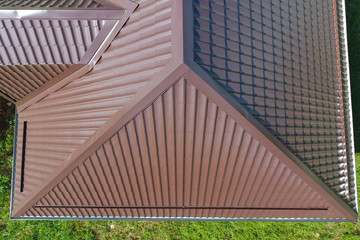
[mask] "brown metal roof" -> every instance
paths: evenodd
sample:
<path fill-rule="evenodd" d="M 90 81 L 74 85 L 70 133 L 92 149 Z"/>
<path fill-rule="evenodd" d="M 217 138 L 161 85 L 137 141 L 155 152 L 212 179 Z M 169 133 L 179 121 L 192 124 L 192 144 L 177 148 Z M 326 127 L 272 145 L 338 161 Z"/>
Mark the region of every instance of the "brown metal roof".
<path fill-rule="evenodd" d="M 327 1 L 303 1 L 299 2 L 289 1 L 276 1 L 260 3 L 255 1 L 230 2 L 225 5 L 219 1 L 201 1 L 193 5 L 195 13 L 194 42 L 194 60 L 254 116 L 276 136 L 279 140 L 341 196 L 349 203 L 355 206 L 357 199 L 349 194 L 348 164 L 345 138 L 344 111 L 341 79 L 337 18 L 335 0 Z"/>
<path fill-rule="evenodd" d="M 55 169 L 63 164 L 70 156 L 120 109 L 134 98 L 135 94 L 158 72 L 162 69 L 171 58 L 171 13 L 171 2 L 166 2 L 156 7 L 163 11 L 153 14 L 155 8 L 154 4 L 143 5 L 138 8 L 121 32 L 112 42 L 110 46 L 102 56 L 101 61 L 95 66 L 91 72 L 80 78 L 74 80 L 67 85 L 32 105 L 23 111 L 19 112 L 19 120 L 17 158 L 21 160 L 22 148 L 22 129 L 24 121 L 28 121 L 27 142 L 27 154 L 26 167 L 30 170 L 25 173 L 24 193 L 19 195 L 19 199 L 28 192 L 30 192 L 49 176 Z M 157 26 L 159 31 L 163 36 L 155 36 L 151 30 Z M 21 166 L 17 164 L 17 179 L 20 179 Z M 14 198 L 14 207 L 18 204 L 17 198 Z M 143 32 L 138 31 L 142 25 Z M 157 42 L 156 50 L 153 49 Z M 118 68 L 113 70 L 114 66 Z"/>
<path fill-rule="evenodd" d="M 353 144 L 349 139 L 351 131 L 350 103 L 343 102 L 340 89 L 344 88 L 344 96 L 350 96 L 345 87 L 349 85 L 340 64 L 344 48 L 343 41 L 336 36 L 343 34 L 343 25 L 336 25 L 337 9 L 328 1 L 317 3 L 309 1 L 258 4 L 254 1 L 230 2 L 224 6 L 222 1 L 137 1 L 138 8 L 131 2 L 123 0 L 118 8 L 129 9 L 118 23 L 107 21 L 103 28 L 107 28 L 110 36 L 94 42 L 94 57 L 87 56 L 88 61 L 73 67 L 73 73 L 59 74 L 53 82 L 43 85 L 18 101 L 18 121 L 11 216 L 15 218 L 146 219 L 156 219 L 305 220 L 357 221 L 355 173 L 351 151 Z M 105 6 L 114 2 L 98 1 Z M 301 5 L 305 10 L 294 14 Z M 324 47 L 313 39 L 329 45 Z M 306 16 L 313 12 L 309 23 Z M 322 10 L 315 14 L 314 9 Z M 299 57 L 302 50 L 306 53 Z M 120 35 L 114 36 L 121 29 Z"/>
<path fill-rule="evenodd" d="M 115 15 L 118 19 L 125 18 L 129 14 L 124 14 L 124 8 L 114 7 L 115 10 L 108 8 L 90 12 L 84 9 L 88 6 L 93 6 L 90 1 L 78 2 L 72 2 L 72 4 L 63 4 L 63 1 L 11 1 L 6 3 L 14 9 L 0 5 L 0 66 L 5 72 L 0 77 L 3 86 L 0 91 L 1 95 L 14 102 L 28 101 L 28 95 L 37 95 L 31 93 L 45 85 L 52 85 L 78 70 L 75 66 L 78 64 L 83 65 L 91 63 L 93 57 L 98 55 L 99 46 L 111 33 L 113 26 L 117 23 L 113 19 Z M 60 68 L 66 64 L 66 68 Z M 44 88 L 39 91 L 43 92 Z"/>
<path fill-rule="evenodd" d="M 43 7 L 52 8 L 99 8 L 103 7 L 102 5 L 95 1 L 91 0 L 74 0 L 70 1 L 56 0 L 0 0 L 0 7 L 5 8 L 45 8 Z"/>
<path fill-rule="evenodd" d="M 293 170 L 287 166 L 286 160 L 275 155 L 255 137 L 245 121 L 234 120 L 233 116 L 228 114 L 187 80 L 181 79 L 154 102 L 125 125 L 48 193 L 27 212 L 24 216 L 127 217 L 152 217 L 246 218 L 323 218 L 336 219 L 345 216 L 322 196 Z"/>
<path fill-rule="evenodd" d="M 42 65 L 36 64 L 38 65 L 0 65 L 0 81 L 1 79 L 0 91 L 8 96 L 8 98 L 15 100 L 19 100 L 39 87 L 57 76 L 61 73 L 68 69 L 69 65 L 65 64 L 52 64 Z"/>

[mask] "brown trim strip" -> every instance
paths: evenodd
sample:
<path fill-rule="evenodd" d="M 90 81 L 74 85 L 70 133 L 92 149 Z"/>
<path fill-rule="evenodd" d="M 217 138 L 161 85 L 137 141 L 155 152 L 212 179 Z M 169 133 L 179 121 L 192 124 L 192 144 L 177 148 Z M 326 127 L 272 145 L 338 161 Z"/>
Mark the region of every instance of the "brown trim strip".
<path fill-rule="evenodd" d="M 291 208 L 261 207 L 249 207 L 233 206 L 235 207 L 227 206 L 222 206 L 224 207 L 218 206 L 94 206 L 90 205 L 86 206 L 66 205 L 36 205 L 35 208 L 94 208 L 107 209 L 111 208 L 122 209 L 211 209 L 209 210 L 214 209 L 237 210 L 292 210 L 290 211 L 297 210 L 310 210 L 327 211 L 329 207 L 310 207 L 295 208 Z"/>

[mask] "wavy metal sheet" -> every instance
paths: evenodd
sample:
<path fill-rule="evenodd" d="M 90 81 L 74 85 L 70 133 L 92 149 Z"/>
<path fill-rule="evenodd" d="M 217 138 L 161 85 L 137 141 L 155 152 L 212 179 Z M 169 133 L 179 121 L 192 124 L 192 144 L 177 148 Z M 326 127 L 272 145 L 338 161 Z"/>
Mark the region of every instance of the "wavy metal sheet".
<path fill-rule="evenodd" d="M 72 64 L 77 64 L 82 58 L 91 45 L 106 21 L 94 20 L 0 20 L 0 92 L 14 102 L 18 101 L 56 76 L 65 71 Z"/>
<path fill-rule="evenodd" d="M 97 35 L 106 21 L 92 20 L 0 20 L 0 65 L 18 65 L 41 64 L 77 64 Z"/>
<path fill-rule="evenodd" d="M 260 1 L 238 1 L 203 0 L 194 2 L 194 47 L 195 61 L 202 67 L 252 114 L 276 136 L 336 192 L 350 204 L 354 204 L 354 197 L 349 197 L 348 175 L 355 175 L 347 171 L 348 167 L 342 120 L 342 101 L 340 94 L 337 48 L 337 37 L 334 29 L 337 23 L 333 21 L 336 13 L 332 0 L 320 1 Z"/>
<path fill-rule="evenodd" d="M 70 1 L 58 0 L 0 0 L 0 7 L 3 8 L 102 8 L 103 6 L 95 1 L 91 0 L 74 0 Z"/>
<path fill-rule="evenodd" d="M 24 215 L 31 216 L 112 217 L 223 218 L 265 219 L 282 218 L 309 219 L 342 218 L 342 214 L 335 209 L 310 186 L 265 147 L 245 129 L 185 79 L 181 79 L 148 107 L 129 122 L 52 190 L 47 194 L 30 210 Z"/>
<path fill-rule="evenodd" d="M 23 97 L 28 94 L 61 73 L 65 71 L 70 66 L 65 64 L 49 64 L 45 65 L 0 65 L 0 92 L 6 95 L 15 102 L 19 100 Z"/>
<path fill-rule="evenodd" d="M 23 111 L 19 113 L 19 123 L 17 148 L 16 165 L 14 210 L 20 201 L 53 171 L 70 157 L 72 153 L 98 129 L 127 103 L 131 101 L 135 94 L 150 81 L 154 75 L 162 69 L 171 60 L 171 41 L 172 33 L 171 26 L 172 0 L 150 2 L 152 1 L 139 1 L 139 6 L 122 29 L 120 33 L 115 39 L 91 72 L 72 82 Z M 24 192 L 19 192 L 22 144 L 22 125 L 24 121 L 28 121 Z"/>

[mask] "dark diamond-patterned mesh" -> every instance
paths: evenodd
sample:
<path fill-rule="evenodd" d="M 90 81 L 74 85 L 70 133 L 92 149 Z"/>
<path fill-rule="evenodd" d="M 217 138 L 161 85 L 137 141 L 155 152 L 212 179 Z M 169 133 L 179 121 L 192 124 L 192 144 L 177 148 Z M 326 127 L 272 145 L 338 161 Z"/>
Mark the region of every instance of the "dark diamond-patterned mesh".
<path fill-rule="evenodd" d="M 339 60 L 335 18 L 336 12 L 332 0 L 317 1 L 303 0 L 258 0 L 248 1 L 212 0 L 194 0 L 194 60 L 201 66 L 221 85 L 298 157 L 304 162 L 335 191 L 344 198 L 348 198 L 347 159 L 344 137 L 344 125 L 342 121 L 340 90 Z"/>

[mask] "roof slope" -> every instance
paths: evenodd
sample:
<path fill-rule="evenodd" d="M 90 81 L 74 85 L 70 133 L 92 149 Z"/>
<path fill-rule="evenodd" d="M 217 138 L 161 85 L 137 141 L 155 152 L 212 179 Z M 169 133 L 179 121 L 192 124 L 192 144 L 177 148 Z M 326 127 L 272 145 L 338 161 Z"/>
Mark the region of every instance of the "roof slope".
<path fill-rule="evenodd" d="M 348 207 L 340 205 L 321 190 L 322 188 L 281 152 L 271 140 L 262 139 L 262 133 L 225 102 L 215 103 L 219 99 L 216 92 L 199 86 L 205 86 L 205 82 L 192 73 L 188 73 L 179 80 L 142 111 L 127 122 L 108 139 L 94 152 L 89 152 L 87 158 L 74 169 L 62 180 L 57 177 L 65 172 L 51 178 L 57 179 L 51 191 L 38 201 L 23 215 L 29 217 L 83 217 L 116 218 L 180 218 L 273 219 L 352 219 Z M 191 82 L 196 82 L 196 88 Z"/>
<path fill-rule="evenodd" d="M 342 83 L 337 26 L 337 10 L 333 0 L 321 1 L 276 1 L 259 3 L 255 1 L 238 1 L 223 3 L 219 1 L 194 1 L 194 61 L 207 71 L 216 81 L 244 106 L 290 150 L 319 176 L 330 187 L 355 208 L 356 198 L 349 193 L 348 164 L 346 146 L 351 144 L 345 142 L 344 106 L 342 95 Z"/>
<path fill-rule="evenodd" d="M 18 194 L 14 200 L 15 207 L 56 169 L 69 159 L 73 153 L 93 135 L 102 126 L 114 115 L 133 100 L 139 90 L 147 86 L 154 76 L 165 67 L 171 58 L 171 42 L 172 38 L 171 27 L 172 6 L 171 1 L 164 1 L 160 4 L 154 4 L 147 1 L 132 14 L 130 19 L 102 56 L 101 60 L 94 66 L 93 70 L 82 77 L 75 79 L 65 86 L 18 113 L 19 124 L 18 131 L 17 154 L 16 158 L 21 159 L 22 151 L 23 122 L 27 120 L 26 168 L 24 180 L 24 192 Z M 15 191 L 19 191 L 20 187 L 21 163 L 18 163 L 16 169 Z"/>
<path fill-rule="evenodd" d="M 0 82 L 3 86 L 0 90 L 1 95 L 11 101 L 21 103 L 23 99 L 35 94 L 36 90 L 41 89 L 43 85 L 53 84 L 77 71 L 77 64 L 83 65 L 89 64 L 99 49 L 98 45 L 102 43 L 111 33 L 110 25 L 116 24 L 116 19 L 126 18 L 125 9 L 114 5 L 112 9 L 104 8 L 100 5 L 94 5 L 92 1 L 9 1 L 0 3 L 0 68 L 7 73 L 0 76 Z M 29 83 L 31 87 L 20 85 L 24 82 L 18 76 L 20 66 L 26 67 L 26 71 L 22 70 L 20 73 L 28 78 L 32 78 L 49 72 L 48 77 L 34 84 L 27 80 L 23 83 Z M 96 11 L 85 10 L 89 7 L 101 8 Z M 70 66 L 60 67 L 65 64 Z M 55 69 L 56 74 L 51 74 Z"/>
<path fill-rule="evenodd" d="M 107 20 L 104 26 L 109 35 L 96 41 L 94 57 L 87 55 L 88 62 L 76 67 L 74 74 L 58 75 L 54 84 L 45 84 L 18 101 L 17 136 L 13 185 L 12 218 L 59 219 L 202 219 L 255 220 L 356 221 L 358 217 L 354 165 L 349 152 L 352 148 L 349 104 L 343 97 L 349 97 L 349 92 L 341 93 L 348 85 L 348 78 L 343 77 L 342 63 L 344 47 L 340 36 L 344 32 L 337 20 L 336 5 L 329 5 L 331 11 L 322 8 L 331 1 L 321 3 L 282 1 L 278 4 L 228 1 L 153 1 L 143 0 L 134 13 L 135 5 L 122 0 L 120 6 L 130 6 L 120 20 Z M 315 40 L 322 39 L 331 49 L 320 46 Z M 108 6 L 106 1 L 100 1 L 104 6 Z"/>

